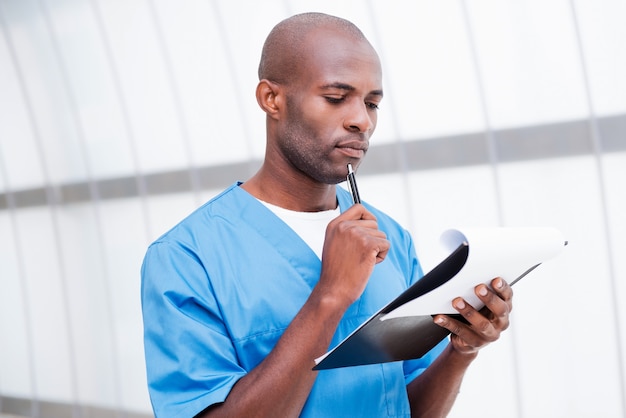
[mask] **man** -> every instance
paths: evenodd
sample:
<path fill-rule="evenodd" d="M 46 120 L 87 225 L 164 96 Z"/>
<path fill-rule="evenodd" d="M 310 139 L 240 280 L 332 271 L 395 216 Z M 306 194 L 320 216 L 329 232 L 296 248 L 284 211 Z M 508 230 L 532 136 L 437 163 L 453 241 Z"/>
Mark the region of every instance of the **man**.
<path fill-rule="evenodd" d="M 167 417 L 290 417 L 445 416 L 451 408 L 465 372 L 480 348 L 497 339 L 508 325 L 513 293 L 505 282 L 495 278 L 491 287 L 477 286 L 476 293 L 486 306 L 480 313 L 458 298 L 453 304 L 469 323 L 465 324 L 442 314 L 433 320 L 453 333 L 449 341 L 439 345 L 422 359 L 313 372 L 314 361 L 422 275 L 409 234 L 386 215 L 366 204 L 351 205 L 348 193 L 335 185 L 346 178 L 348 162 L 357 168 L 367 150 L 377 119 L 377 111 L 383 95 L 381 66 L 376 52 L 358 29 L 349 21 L 313 12 L 286 19 L 272 30 L 263 48 L 256 97 L 266 116 L 266 155 L 261 169 L 245 183 L 236 183 L 180 223 L 150 246 L 144 261 L 142 290 L 148 379 L 155 415 Z"/>

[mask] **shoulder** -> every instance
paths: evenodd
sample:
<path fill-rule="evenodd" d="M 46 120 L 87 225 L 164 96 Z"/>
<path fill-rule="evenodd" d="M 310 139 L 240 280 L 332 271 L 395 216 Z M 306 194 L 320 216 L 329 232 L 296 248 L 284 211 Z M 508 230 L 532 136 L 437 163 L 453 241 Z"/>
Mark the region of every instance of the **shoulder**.
<path fill-rule="evenodd" d="M 233 184 L 218 194 L 196 209 L 171 228 L 156 239 L 151 245 L 175 241 L 184 241 L 193 240 L 196 235 L 203 235 L 218 227 L 220 223 L 227 222 L 231 222 L 240 211 L 241 207 L 249 203 L 248 201 L 249 195 L 239 188 L 239 182 Z"/>

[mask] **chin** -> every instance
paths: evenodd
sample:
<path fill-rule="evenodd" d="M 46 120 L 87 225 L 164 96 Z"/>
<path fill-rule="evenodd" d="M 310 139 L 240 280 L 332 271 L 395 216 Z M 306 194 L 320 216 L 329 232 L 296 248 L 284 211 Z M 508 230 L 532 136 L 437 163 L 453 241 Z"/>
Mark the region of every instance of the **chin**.
<path fill-rule="evenodd" d="M 335 185 L 347 180 L 346 179 L 347 174 L 346 172 L 346 176 L 336 176 L 331 174 L 327 175 L 318 176 L 316 179 L 318 182 L 329 185 Z"/>
<path fill-rule="evenodd" d="M 309 177 L 320 183 L 330 185 L 335 185 L 345 181 L 348 173 L 347 164 L 352 161 L 335 162 L 334 160 L 331 164 L 330 159 L 327 163 L 318 165 L 317 167 L 308 171 Z M 360 164 L 357 160 L 356 165 Z M 354 167 L 356 163 L 352 163 Z"/>

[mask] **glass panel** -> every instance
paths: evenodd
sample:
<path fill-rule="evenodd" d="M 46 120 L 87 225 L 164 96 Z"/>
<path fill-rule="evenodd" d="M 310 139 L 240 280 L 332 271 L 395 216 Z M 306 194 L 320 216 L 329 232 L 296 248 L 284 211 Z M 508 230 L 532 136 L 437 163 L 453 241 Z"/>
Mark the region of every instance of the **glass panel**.
<path fill-rule="evenodd" d="M 185 152 L 184 143 L 181 139 L 181 127 L 178 120 L 174 101 L 156 26 L 153 20 L 149 3 L 137 0 L 131 0 L 123 2 L 102 1 L 98 3 L 107 38 L 111 45 L 115 67 L 119 73 L 141 171 L 151 172 L 189 166 L 189 159 Z"/>
<path fill-rule="evenodd" d="M 515 362 L 516 347 L 515 318 L 512 318 L 513 323 L 510 328 L 502 335 L 498 341 L 484 348 L 469 368 L 464 376 L 461 390 L 448 418 L 462 418 L 478 416 L 484 418 L 521 417 L 516 413 L 519 409 L 517 397 L 516 367 Z M 490 401 L 485 401 L 487 396 Z"/>
<path fill-rule="evenodd" d="M 552 1 L 530 0 L 524 2 L 489 0 L 467 2 L 477 48 L 490 120 L 494 127 L 507 127 L 580 118 L 588 114 L 579 50 L 569 2 L 565 0 Z"/>
<path fill-rule="evenodd" d="M 360 194 L 362 201 L 366 202 L 385 212 L 392 217 L 407 229 L 411 229 L 411 215 L 409 211 L 410 200 L 407 191 L 406 177 L 398 173 L 393 174 L 366 176 L 359 176 L 357 180 Z M 341 186 L 347 189 L 346 183 L 342 183 Z"/>
<path fill-rule="evenodd" d="M 103 258 L 102 237 L 96 213 L 91 203 L 75 205 L 69 205 L 58 209 L 61 252 L 63 259 L 65 287 L 65 296 L 70 322 L 79 401 L 85 404 L 97 404 L 116 408 L 118 400 L 118 383 L 115 378 L 121 378 L 114 351 L 115 336 L 113 332 L 111 318 L 111 300 L 116 297 L 108 286 L 108 266 Z"/>
<path fill-rule="evenodd" d="M 623 44 L 626 39 L 626 2 L 619 0 L 578 0 L 574 2 L 580 27 L 582 44 L 584 51 L 594 109 L 597 114 L 610 114 L 626 112 L 626 49 Z"/>
<path fill-rule="evenodd" d="M 284 5 L 278 2 L 261 2 L 248 0 L 244 2 L 228 2 L 222 1 L 213 3 L 213 19 L 220 18 L 216 24 L 220 30 L 217 42 L 227 45 L 224 50 L 227 55 L 222 55 L 219 67 L 220 72 L 228 71 L 229 76 L 223 80 L 233 79 L 228 86 L 233 89 L 229 95 L 239 95 L 236 108 L 224 108 L 224 111 L 237 112 L 226 118 L 224 122 L 229 124 L 229 130 L 238 126 L 245 130 L 246 139 L 249 143 L 250 150 L 248 155 L 258 158 L 262 158 L 265 151 L 265 115 L 257 104 L 255 93 L 258 80 L 257 71 L 263 43 L 270 30 L 280 19 L 284 12 Z M 232 132 L 224 137 L 216 139 L 227 147 Z M 245 28 L 245 30 L 231 30 L 234 28 Z"/>
<path fill-rule="evenodd" d="M 626 275 L 626 258 L 622 255 L 626 254 L 626 216 L 626 194 L 624 190 L 626 175 L 626 153 L 607 154 L 603 158 L 603 171 L 607 201 L 608 226 L 610 237 L 611 251 L 613 266 L 613 273 L 614 293 L 612 300 L 617 302 L 616 311 L 617 315 L 615 329 L 621 338 L 620 342 L 622 349 L 626 347 L 626 310 L 623 304 L 626 299 L 626 283 L 624 279 Z M 626 367 L 626 353 L 622 351 L 621 363 L 622 367 Z M 622 374 L 626 376 L 626 370 L 621 370 Z M 626 392 L 622 396 L 626 397 Z"/>
<path fill-rule="evenodd" d="M 4 296 L 0 305 L 0 339 L 1 343 L 0 352 L 0 395 L 29 398 L 33 396 L 32 368 L 30 363 L 31 353 L 31 343 L 29 334 L 31 324 L 27 322 L 29 306 L 24 306 L 27 302 L 24 292 L 15 238 L 12 225 L 13 221 L 8 211 L 0 211 L 0 265 L 2 269 L 0 276 L 0 294 Z"/>
<path fill-rule="evenodd" d="M 0 42 L 0 66 L 0 123 L 0 164 L 2 164 L 1 173 L 8 177 L 3 179 L 1 190 L 3 191 L 7 188 L 17 189 L 35 187 L 43 183 L 43 175 L 26 107 L 20 85 L 18 75 L 15 70 L 15 65 L 9 51 L 8 39 L 1 37 Z M 0 13 L 4 14 L 4 7 L 0 3 Z"/>
<path fill-rule="evenodd" d="M 173 227 L 198 207 L 196 196 L 190 193 L 182 193 L 178 194 L 172 194 L 147 197 L 147 203 L 149 214 L 149 227 L 152 235 L 148 240 L 151 242 Z"/>
<path fill-rule="evenodd" d="M 530 416 L 616 416 L 620 415 L 619 371 L 615 366 L 618 357 L 611 289 L 601 195 L 597 167 L 593 157 L 583 157 L 508 164 L 501 167 L 502 192 L 505 217 L 507 225 L 542 225 L 555 226 L 563 232 L 569 244 L 558 257 L 546 262 L 516 286 L 515 319 L 518 360 L 524 413 Z M 593 367 L 575 367 L 584 359 L 593 359 Z M 602 385 L 591 383 L 602 381 Z"/>
<path fill-rule="evenodd" d="M 133 410 L 150 410 L 145 371 L 140 294 L 140 268 L 148 243 L 145 218 L 140 201 L 133 199 L 123 199 L 104 202 L 101 205 L 101 217 L 105 259 L 108 274 L 107 281 L 108 290 L 111 296 L 111 314 L 109 327 L 113 330 L 115 338 L 113 349 L 117 358 L 117 365 L 123 373 L 117 383 L 123 408 Z"/>
<path fill-rule="evenodd" d="M 39 6 L 30 0 L 16 2 L 3 2 L 2 11 L 17 57 L 18 63 L 26 88 L 26 92 L 34 120 L 28 119 L 24 122 L 35 126 L 18 125 L 13 141 L 19 141 L 24 138 L 27 145 L 31 135 L 41 142 L 41 150 L 33 150 L 32 157 L 24 159 L 38 165 L 43 163 L 38 160 L 40 156 L 45 159 L 46 168 L 52 182 L 65 182 L 85 179 L 85 168 L 79 145 L 75 120 L 72 115 L 59 64 L 46 22 Z M 14 170 L 20 173 L 24 168 Z M 17 104 L 24 103 L 20 99 Z M 14 158 L 10 153 L 8 158 Z"/>
<path fill-rule="evenodd" d="M 34 361 L 34 370 L 36 394 L 40 399 L 51 399 L 62 402 L 72 402 L 76 400 L 76 390 L 74 353 L 72 334 L 68 321 L 68 295 L 64 293 L 65 289 L 63 278 L 64 271 L 56 234 L 53 214 L 48 207 L 25 209 L 16 212 L 17 229 L 24 259 L 24 274 L 31 321 L 33 330 L 32 353 Z"/>
<path fill-rule="evenodd" d="M 173 82 L 178 100 L 187 138 L 178 138 L 189 142 L 194 165 L 218 164 L 250 158 L 251 152 L 249 141 L 259 141 L 261 147 L 265 144 L 262 137 L 252 139 L 248 136 L 252 132 L 263 132 L 261 111 L 257 106 L 251 109 L 255 118 L 251 120 L 238 112 L 242 102 L 256 104 L 254 96 L 255 71 L 256 67 L 251 65 L 245 74 L 246 80 L 238 80 L 230 64 L 230 57 L 239 54 L 225 44 L 220 29 L 225 23 L 216 21 L 215 5 L 210 2 L 196 0 L 180 4 L 169 1 L 156 1 L 154 8 L 163 36 L 165 50 L 170 60 L 167 64 L 172 70 Z M 258 122 L 258 129 L 251 129 L 255 122 Z M 237 3 L 238 9 L 241 13 L 241 5 Z"/>
<path fill-rule="evenodd" d="M 484 123 L 466 28 L 459 2 L 371 2 L 377 21 L 381 42 L 381 55 L 387 92 L 381 107 L 381 129 L 376 140 L 393 140 L 399 134 L 402 139 L 409 140 L 483 129 Z M 395 128 L 392 124 L 392 120 L 397 122 L 397 132 L 384 130 L 383 126 Z M 392 102 L 394 106 L 387 108 L 388 100 Z M 392 113 L 392 119 L 385 119 Z"/>
<path fill-rule="evenodd" d="M 63 68 L 66 72 L 69 92 L 75 104 L 75 109 L 71 108 L 67 110 L 78 113 L 73 115 L 80 130 L 82 145 L 81 158 L 87 159 L 82 164 L 88 164 L 91 176 L 100 177 L 134 174 L 135 169 L 129 141 L 129 135 L 124 119 L 124 107 L 116 87 L 111 64 L 106 53 L 105 43 L 93 9 L 88 2 L 78 2 L 74 0 L 47 1 L 46 7 L 49 12 L 53 32 L 57 41 L 60 58 L 63 62 Z"/>
<path fill-rule="evenodd" d="M 466 167 L 442 170 L 434 170 L 420 171 L 411 173 L 409 185 L 412 205 L 411 209 L 415 222 L 414 235 L 418 252 L 421 256 L 422 262 L 426 271 L 433 267 L 447 255 L 439 243 L 441 233 L 448 229 L 461 226 L 498 226 L 497 198 L 492 169 L 487 166 L 471 166 Z"/>

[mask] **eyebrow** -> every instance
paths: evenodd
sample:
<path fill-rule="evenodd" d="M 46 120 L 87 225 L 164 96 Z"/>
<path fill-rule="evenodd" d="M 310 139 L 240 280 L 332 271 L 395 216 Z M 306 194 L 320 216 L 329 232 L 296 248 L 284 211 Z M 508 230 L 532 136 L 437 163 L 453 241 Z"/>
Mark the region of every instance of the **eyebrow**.
<path fill-rule="evenodd" d="M 321 90 L 336 89 L 343 90 L 349 92 L 356 90 L 357 89 L 353 86 L 345 83 L 339 82 L 336 82 L 327 84 L 321 86 Z M 370 95 L 374 95 L 382 97 L 383 95 L 383 91 L 381 90 L 373 90 L 368 93 Z"/>

